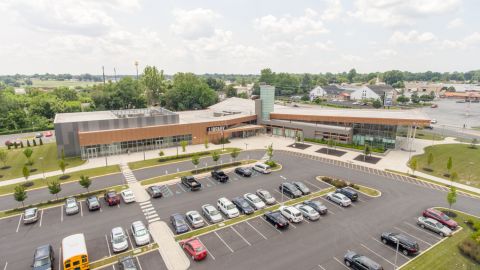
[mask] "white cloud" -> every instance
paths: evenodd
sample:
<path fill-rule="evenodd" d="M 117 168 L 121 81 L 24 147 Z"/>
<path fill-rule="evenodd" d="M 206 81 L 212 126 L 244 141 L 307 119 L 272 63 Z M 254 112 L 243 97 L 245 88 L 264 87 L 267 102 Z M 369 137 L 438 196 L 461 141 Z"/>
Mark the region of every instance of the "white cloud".
<path fill-rule="evenodd" d="M 170 27 L 173 33 L 183 38 L 192 40 L 214 36 L 215 32 L 215 27 L 217 19 L 221 17 L 219 14 L 209 9 L 198 8 L 196 9 L 188 10 L 178 9 L 174 10 L 173 13 L 175 20 L 173 24 Z"/>
<path fill-rule="evenodd" d="M 450 29 L 458 28 L 463 26 L 464 24 L 463 20 L 460 18 L 456 18 L 452 20 L 448 23 L 447 28 Z"/>
<path fill-rule="evenodd" d="M 480 34 L 479 32 L 475 32 L 471 34 L 462 39 L 458 40 L 444 40 L 441 45 L 442 50 L 443 49 L 463 49 L 461 50 L 472 48 L 477 46 L 480 45 Z"/>
<path fill-rule="evenodd" d="M 343 8 L 340 0 L 327 0 L 327 5 L 326 9 L 322 12 L 321 16 L 321 20 L 322 19 L 326 21 L 333 20 L 337 18 L 341 15 Z"/>
<path fill-rule="evenodd" d="M 433 41 L 437 39 L 435 35 L 433 33 L 429 32 L 425 32 L 421 33 L 417 31 L 413 30 L 409 32 L 405 32 L 397 31 L 393 33 L 389 40 L 389 42 L 394 44 L 405 43 L 407 44 L 412 43 L 424 43 Z"/>
<path fill-rule="evenodd" d="M 357 0 L 355 3 L 355 10 L 348 13 L 351 16 L 366 22 L 375 23 L 380 23 L 386 26 L 413 25 L 417 19 L 435 15 L 451 13 L 458 9 L 461 4 L 461 0 Z"/>
<path fill-rule="evenodd" d="M 362 57 L 356 55 L 346 54 L 342 54 L 341 57 L 344 60 L 350 62 L 363 62 L 365 59 Z"/>
<path fill-rule="evenodd" d="M 314 48 L 325 51 L 332 51 L 336 49 L 333 46 L 333 41 L 329 40 L 325 42 L 315 42 L 314 44 Z"/>
<path fill-rule="evenodd" d="M 398 52 L 392 49 L 383 49 L 379 51 L 375 54 L 381 58 L 385 59 L 389 58 L 394 57 L 398 54 Z"/>

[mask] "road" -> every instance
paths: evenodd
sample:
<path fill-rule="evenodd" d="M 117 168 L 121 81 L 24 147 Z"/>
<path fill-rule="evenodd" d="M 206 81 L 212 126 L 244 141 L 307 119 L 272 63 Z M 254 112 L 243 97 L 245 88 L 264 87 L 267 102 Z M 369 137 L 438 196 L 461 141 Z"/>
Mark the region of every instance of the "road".
<path fill-rule="evenodd" d="M 5 135 L 0 135 L 0 146 L 4 146 L 7 140 L 12 142 L 16 140 L 18 140 L 33 139 L 37 133 L 43 133 L 48 131 L 41 131 L 37 132 L 21 133 Z M 42 139 L 43 143 L 47 143 L 54 142 L 55 140 L 55 135 L 54 130 L 51 130 L 51 131 L 53 135 L 50 137 L 42 137 Z"/>

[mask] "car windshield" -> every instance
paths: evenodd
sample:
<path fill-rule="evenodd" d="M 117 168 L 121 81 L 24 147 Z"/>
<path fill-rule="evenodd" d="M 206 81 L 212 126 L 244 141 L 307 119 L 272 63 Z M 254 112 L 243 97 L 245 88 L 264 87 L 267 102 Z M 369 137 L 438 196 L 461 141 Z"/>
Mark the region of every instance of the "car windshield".
<path fill-rule="evenodd" d="M 67 207 L 69 208 L 73 208 L 77 206 L 76 203 L 77 202 L 69 201 L 71 202 L 67 202 Z"/>
<path fill-rule="evenodd" d="M 442 220 L 447 221 L 451 220 L 450 219 L 447 215 L 443 214 L 444 215 L 440 215 L 442 219 Z"/>
<path fill-rule="evenodd" d="M 125 194 L 123 195 L 128 197 L 133 195 L 133 192 L 131 191 L 126 191 L 123 193 Z"/>
<path fill-rule="evenodd" d="M 180 218 L 176 218 L 176 220 L 175 221 L 177 226 L 181 226 L 185 225 L 185 221 L 184 220 Z"/>
<path fill-rule="evenodd" d="M 35 216 L 35 212 L 33 211 L 29 211 L 25 213 L 25 218 L 31 218 Z"/>
<path fill-rule="evenodd" d="M 192 220 L 195 222 L 203 221 L 202 220 L 200 216 L 199 216 L 193 216 Z"/>
<path fill-rule="evenodd" d="M 115 197 L 116 195 L 116 193 L 111 192 L 113 193 L 108 193 L 108 195 L 106 196 L 111 197 Z"/>
<path fill-rule="evenodd" d="M 235 208 L 236 207 L 232 204 L 228 204 L 226 207 L 227 210 L 230 210 Z"/>
<path fill-rule="evenodd" d="M 44 266 L 49 264 L 49 259 L 50 258 L 46 257 L 44 258 L 43 258 L 35 260 L 33 267 L 39 267 Z"/>
<path fill-rule="evenodd" d="M 98 200 L 95 198 L 91 198 L 90 197 L 89 202 L 91 205 L 95 205 L 98 204 Z"/>
<path fill-rule="evenodd" d="M 301 215 L 301 213 L 297 212 L 292 214 L 296 217 L 302 216 Z"/>
<path fill-rule="evenodd" d="M 272 197 L 270 193 L 266 192 L 264 192 L 262 193 L 264 198 L 268 199 Z"/>
<path fill-rule="evenodd" d="M 136 232 L 136 236 L 143 236 L 147 234 L 147 232 L 145 228 L 140 228 L 142 229 L 138 229 Z"/>
<path fill-rule="evenodd" d="M 442 229 L 444 226 L 440 223 L 436 223 L 436 227 L 440 229 Z"/>
<path fill-rule="evenodd" d="M 125 236 L 122 234 L 116 234 L 118 235 L 114 235 L 113 237 L 113 241 L 116 245 L 117 244 L 121 243 L 125 241 Z"/>
<path fill-rule="evenodd" d="M 260 203 L 261 202 L 260 198 L 256 197 L 257 196 L 253 196 L 251 197 L 250 197 L 252 202 L 255 203 Z"/>
<path fill-rule="evenodd" d="M 242 200 L 239 202 L 241 206 L 245 208 L 248 207 L 249 207 L 249 205 L 246 201 Z"/>
<path fill-rule="evenodd" d="M 213 209 L 210 209 L 209 212 L 210 215 L 215 215 L 219 214 L 218 209 L 217 211 L 214 207 Z"/>
<path fill-rule="evenodd" d="M 196 252 L 200 252 L 204 251 L 204 247 L 202 246 L 199 246 L 195 247 L 195 249 Z"/>

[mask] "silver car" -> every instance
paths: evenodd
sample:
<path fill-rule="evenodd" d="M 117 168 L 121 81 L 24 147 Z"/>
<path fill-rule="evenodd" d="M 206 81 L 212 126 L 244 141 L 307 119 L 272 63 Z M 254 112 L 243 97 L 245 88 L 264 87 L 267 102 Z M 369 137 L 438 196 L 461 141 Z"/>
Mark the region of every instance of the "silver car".
<path fill-rule="evenodd" d="M 421 228 L 428 229 L 434 232 L 439 234 L 441 237 L 450 236 L 452 235 L 452 231 L 450 229 L 434 219 L 428 218 L 422 216 L 417 219 L 417 223 Z"/>
<path fill-rule="evenodd" d="M 316 210 L 309 206 L 304 204 L 300 204 L 295 207 L 302 213 L 302 214 L 304 217 L 305 218 L 312 221 L 318 220 L 320 217 L 320 215 Z"/>
<path fill-rule="evenodd" d="M 276 202 L 275 198 L 271 195 L 269 191 L 262 189 L 258 189 L 256 192 L 256 193 L 266 204 L 271 205 L 276 203 Z"/>
<path fill-rule="evenodd" d="M 28 224 L 36 222 L 39 218 L 38 213 L 38 208 L 29 208 L 25 210 L 23 216 L 23 222 L 24 224 Z"/>
<path fill-rule="evenodd" d="M 220 213 L 213 205 L 209 204 L 206 204 L 201 207 L 203 216 L 210 222 L 213 223 L 217 223 L 223 221 L 223 217 Z"/>
<path fill-rule="evenodd" d="M 121 252 L 128 249 L 128 243 L 127 236 L 125 232 L 122 227 L 116 227 L 112 229 L 110 237 L 112 246 L 113 252 Z"/>
<path fill-rule="evenodd" d="M 198 211 L 193 210 L 195 211 L 190 211 L 186 213 L 186 218 L 190 225 L 194 228 L 199 228 L 205 226 L 205 224 L 204 220 L 198 212 Z"/>
<path fill-rule="evenodd" d="M 78 213 L 79 211 L 79 207 L 77 201 L 74 197 L 70 197 L 66 199 L 65 204 L 65 213 L 68 215 L 73 215 Z"/>
<path fill-rule="evenodd" d="M 150 235 L 146 227 L 143 223 L 142 221 L 136 221 L 132 223 L 131 228 L 131 232 L 134 239 L 136 245 L 139 246 L 145 245 L 150 243 Z"/>
<path fill-rule="evenodd" d="M 344 194 L 332 192 L 327 194 L 327 199 L 340 205 L 344 207 L 351 205 L 351 200 L 347 197 Z"/>

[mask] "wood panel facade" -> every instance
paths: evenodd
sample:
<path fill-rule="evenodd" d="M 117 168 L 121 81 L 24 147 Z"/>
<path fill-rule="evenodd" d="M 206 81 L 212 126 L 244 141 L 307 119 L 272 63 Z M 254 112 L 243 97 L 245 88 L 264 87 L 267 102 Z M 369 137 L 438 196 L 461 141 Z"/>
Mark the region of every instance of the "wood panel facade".
<path fill-rule="evenodd" d="M 371 117 L 372 118 L 345 116 L 333 116 L 311 115 L 285 114 L 279 113 L 270 113 L 270 119 L 287 120 L 297 121 L 318 122 L 328 122 L 351 123 L 380 124 L 383 125 L 403 125 L 407 126 L 411 125 L 418 126 L 425 126 L 430 125 L 430 120 L 422 119 L 411 119 L 393 118 Z"/>

